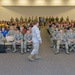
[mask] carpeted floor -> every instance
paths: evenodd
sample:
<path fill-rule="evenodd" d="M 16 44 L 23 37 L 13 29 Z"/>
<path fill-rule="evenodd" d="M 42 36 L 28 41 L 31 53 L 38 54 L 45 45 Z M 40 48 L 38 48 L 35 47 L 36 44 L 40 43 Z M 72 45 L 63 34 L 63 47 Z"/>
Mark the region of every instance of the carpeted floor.
<path fill-rule="evenodd" d="M 35 60 L 32 62 L 27 59 L 27 58 L 29 55 L 29 53 L 23 54 L 24 55 L 20 54 L 20 53 L 19 51 L 15 53 L 12 53 L 11 51 L 7 51 L 9 52 L 5 54 L 0 54 L 0 75 L 75 75 L 75 53 L 73 52 L 70 53 L 70 55 L 68 55 L 64 52 L 66 51 L 60 51 L 60 54 L 56 55 L 55 56 L 54 52 L 55 51 L 50 48 L 50 44 L 49 35 L 47 33 L 45 28 L 42 28 L 41 30 L 42 40 L 43 38 L 43 43 L 40 47 L 40 54 L 42 57 L 43 58 L 39 60 Z"/>

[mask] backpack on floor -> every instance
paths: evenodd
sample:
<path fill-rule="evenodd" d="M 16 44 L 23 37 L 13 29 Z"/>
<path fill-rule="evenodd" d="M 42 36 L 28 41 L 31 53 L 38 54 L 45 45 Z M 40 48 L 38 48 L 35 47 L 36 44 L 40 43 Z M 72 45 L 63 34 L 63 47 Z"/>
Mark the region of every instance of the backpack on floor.
<path fill-rule="evenodd" d="M 6 48 L 5 45 L 0 45 L 0 53 L 6 53 L 6 49 L 5 51 Z"/>

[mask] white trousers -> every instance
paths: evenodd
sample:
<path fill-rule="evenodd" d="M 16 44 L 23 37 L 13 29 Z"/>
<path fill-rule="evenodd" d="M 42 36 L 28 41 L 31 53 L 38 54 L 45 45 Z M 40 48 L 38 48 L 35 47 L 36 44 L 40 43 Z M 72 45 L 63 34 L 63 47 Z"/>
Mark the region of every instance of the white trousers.
<path fill-rule="evenodd" d="M 33 41 L 33 49 L 31 53 L 31 55 L 37 55 L 39 52 L 39 42 L 35 43 Z"/>

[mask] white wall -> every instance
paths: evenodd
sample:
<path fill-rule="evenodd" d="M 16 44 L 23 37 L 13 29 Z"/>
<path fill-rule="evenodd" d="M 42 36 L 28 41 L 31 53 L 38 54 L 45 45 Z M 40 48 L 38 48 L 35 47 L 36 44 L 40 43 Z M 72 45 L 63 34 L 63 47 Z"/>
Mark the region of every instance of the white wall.
<path fill-rule="evenodd" d="M 67 15 L 68 16 L 71 17 L 69 18 L 75 20 L 75 6 L 71 7 L 70 5 L 70 7 L 64 6 L 6 6 L 4 7 L 0 6 L 0 20 L 8 20 L 12 17 L 16 18 L 17 16 L 19 18 L 20 16 L 27 17 L 31 16 L 29 17 L 34 16 L 39 16 L 37 17 L 42 16 L 46 16 L 44 17 L 49 16 L 55 16 L 53 17 L 60 16 L 58 17 L 64 16 L 65 19 Z"/>

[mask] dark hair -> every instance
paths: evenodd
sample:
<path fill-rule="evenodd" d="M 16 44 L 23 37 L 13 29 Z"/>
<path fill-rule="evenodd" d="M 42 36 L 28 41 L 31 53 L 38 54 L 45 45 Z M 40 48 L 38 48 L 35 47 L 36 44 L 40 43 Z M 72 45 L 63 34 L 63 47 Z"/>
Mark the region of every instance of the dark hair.
<path fill-rule="evenodd" d="M 19 30 L 20 32 L 20 27 L 16 27 L 18 31 Z"/>
<path fill-rule="evenodd" d="M 40 22 L 37 21 L 33 21 L 35 22 L 33 24 L 35 25 Z"/>
<path fill-rule="evenodd" d="M 27 27 L 27 32 L 29 30 Z"/>

